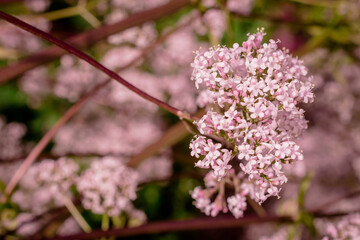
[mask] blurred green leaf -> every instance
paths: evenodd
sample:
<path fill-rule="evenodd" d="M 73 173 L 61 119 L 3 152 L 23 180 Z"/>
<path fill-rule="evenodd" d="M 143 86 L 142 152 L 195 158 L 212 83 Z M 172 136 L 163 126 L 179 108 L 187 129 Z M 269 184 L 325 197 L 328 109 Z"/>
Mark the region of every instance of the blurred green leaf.
<path fill-rule="evenodd" d="M 26 95 L 18 90 L 14 83 L 9 83 L 11 84 L 7 84 L 0 87 L 0 114 L 3 109 L 14 107 L 16 107 L 27 106 Z"/>
<path fill-rule="evenodd" d="M 311 182 L 312 177 L 311 174 L 307 174 L 303 179 L 301 182 L 299 191 L 298 202 L 299 208 L 300 210 L 304 209 L 304 205 L 306 194 Z"/>

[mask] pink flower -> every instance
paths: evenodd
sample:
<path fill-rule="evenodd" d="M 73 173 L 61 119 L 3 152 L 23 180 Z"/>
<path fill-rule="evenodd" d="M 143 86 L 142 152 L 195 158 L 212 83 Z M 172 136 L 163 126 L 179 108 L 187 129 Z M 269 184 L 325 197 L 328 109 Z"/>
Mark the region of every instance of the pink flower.
<path fill-rule="evenodd" d="M 285 51 L 278 49 L 277 42 L 271 39 L 268 43 L 261 44 L 264 34 L 261 30 L 253 35 L 249 35 L 248 40 L 241 44 L 234 44 L 232 48 L 216 46 L 203 53 L 198 52 L 192 65 L 193 69 L 192 79 L 198 89 L 201 89 L 200 97 L 213 106 L 197 123 L 200 134 L 212 134 L 227 141 L 235 152 L 230 151 L 220 143 L 216 143 L 204 136 L 198 136 L 190 143 L 191 155 L 201 159 L 194 165 L 203 168 L 211 168 L 211 173 L 214 180 L 210 193 L 219 192 L 215 200 L 222 203 L 209 202 L 209 206 L 201 209 L 208 214 L 215 215 L 227 209 L 224 197 L 223 181 L 229 182 L 235 187 L 235 195 L 227 199 L 230 211 L 237 217 L 241 216 L 244 208 L 243 195 L 237 195 L 245 191 L 254 200 L 261 203 L 271 196 L 279 196 L 280 186 L 288 180 L 282 170 L 284 164 L 304 159 L 300 148 L 293 141 L 307 126 L 303 110 L 297 106 L 302 102 L 313 102 L 312 83 L 312 78 L 307 76 L 307 71 L 302 62 L 293 57 Z M 233 159 L 237 153 L 240 161 L 240 172 L 235 175 L 232 165 L 236 164 Z"/>

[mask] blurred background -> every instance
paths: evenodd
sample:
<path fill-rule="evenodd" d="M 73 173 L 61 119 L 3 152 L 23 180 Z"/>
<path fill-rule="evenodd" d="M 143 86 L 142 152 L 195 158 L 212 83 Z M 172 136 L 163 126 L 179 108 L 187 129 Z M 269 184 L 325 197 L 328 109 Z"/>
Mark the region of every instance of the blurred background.
<path fill-rule="evenodd" d="M 0 9 L 81 49 L 140 89 L 178 108 L 199 116 L 203 114 L 194 84 L 190 79 L 195 51 L 219 44 L 230 47 L 247 39 L 247 34 L 256 32 L 258 28 L 265 27 L 265 42 L 270 39 L 279 40 L 279 45 L 304 61 L 314 79 L 315 102 L 303 106 L 309 127 L 298 141 L 304 153 L 304 161 L 288 169 L 288 182 L 282 190 L 280 199 L 271 198 L 262 205 L 268 215 L 302 216 L 293 224 L 265 223 L 225 229 L 207 229 L 136 236 L 132 239 L 155 239 L 168 240 L 205 238 L 252 239 L 320 239 L 332 225 L 345 220 L 341 218 L 318 218 L 313 214 L 302 214 L 306 210 L 321 210 L 321 214 L 355 216 L 360 210 L 359 188 L 360 168 L 360 0 L 206 0 L 199 1 L 177 0 L 67 0 L 61 1 L 39 0 L 0 0 Z M 60 52 L 49 43 L 6 22 L 0 20 L 0 195 L 5 196 L 5 187 L 26 157 L 46 133 L 64 114 L 68 109 L 86 96 L 86 102 L 75 115 L 60 128 L 33 165 L 39 172 L 47 170 L 40 163 L 47 159 L 71 158 L 80 166 L 74 174 L 80 175 L 95 161 L 110 157 L 130 166 L 138 173 L 137 197 L 132 203 L 132 210 L 121 215 L 119 227 L 131 227 L 148 222 L 192 219 L 205 217 L 192 203 L 190 191 L 203 184 L 204 171 L 193 167 L 195 160 L 190 155 L 189 145 L 192 135 L 178 118 L 136 95 L 115 81 L 100 86 L 108 77 L 84 61 L 66 53 Z M 22 179 L 12 195 L 0 205 L 1 218 L 0 231 L 4 239 L 38 238 L 74 234 L 82 231 L 62 202 L 55 199 L 44 184 L 40 184 L 29 172 Z M 81 206 L 81 195 L 76 188 L 71 188 L 71 199 L 93 229 L 101 229 L 103 216 Z M 257 214 L 249 205 L 244 217 Z M 360 229 L 359 220 L 354 227 Z M 114 218 L 111 227 L 116 226 Z"/>

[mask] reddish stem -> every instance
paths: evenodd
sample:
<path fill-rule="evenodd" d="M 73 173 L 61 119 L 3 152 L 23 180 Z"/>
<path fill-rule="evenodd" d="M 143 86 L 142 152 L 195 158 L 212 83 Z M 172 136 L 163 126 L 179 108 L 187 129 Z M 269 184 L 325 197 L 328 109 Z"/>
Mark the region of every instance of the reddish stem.
<path fill-rule="evenodd" d="M 236 228 L 247 225 L 256 223 L 273 222 L 293 222 L 294 220 L 290 217 L 285 217 L 273 216 L 263 217 L 249 216 L 243 218 L 237 219 L 230 217 L 204 218 L 187 220 L 175 221 L 163 221 L 150 223 L 137 227 L 118 229 L 111 229 L 106 231 L 102 231 L 96 230 L 90 233 L 84 233 L 66 236 L 61 236 L 52 238 L 51 240 L 86 239 L 94 239 L 102 237 L 109 237 L 113 236 L 120 237 L 125 237 L 142 235 L 147 234 L 154 234 L 167 232 L 184 231 L 204 230 L 209 229 L 213 229 Z"/>
<path fill-rule="evenodd" d="M 85 103 L 101 89 L 109 83 L 112 79 L 109 79 L 97 85 L 70 108 L 58 121 L 43 137 L 40 141 L 30 153 L 19 168 L 15 173 L 7 186 L 5 191 L 7 195 L 11 194 L 11 193 L 25 172 L 41 153 L 59 129 L 74 115 L 78 112 Z M 174 28 L 165 34 L 160 37 L 154 42 L 147 47 L 142 50 L 141 54 L 132 61 L 122 67 L 119 71 L 125 69 L 129 67 L 135 63 L 141 58 L 148 53 L 159 44 L 165 41 L 168 37 L 179 29 L 189 24 L 192 19 L 188 19 L 190 20 Z"/>
<path fill-rule="evenodd" d="M 111 35 L 132 27 L 139 25 L 152 20 L 155 20 L 173 13 L 185 6 L 190 4 L 191 0 L 175 0 L 158 7 L 133 14 L 127 18 L 113 24 L 105 25 L 91 31 L 79 34 L 66 39 L 66 42 L 78 48 L 84 48 L 93 44 Z M 60 57 L 67 52 L 56 46 L 51 46 L 20 61 L 12 65 L 0 69 L 0 84 L 9 81 L 9 80 L 18 76 L 25 72 L 43 64 L 47 63 Z"/>
<path fill-rule="evenodd" d="M 32 150 L 22 164 L 17 170 L 6 187 L 5 191 L 6 195 L 10 195 L 13 190 L 23 175 L 30 166 L 36 159 L 47 145 L 59 129 L 74 115 L 75 115 L 87 101 L 89 99 L 100 89 L 112 80 L 107 80 L 93 88 L 93 89 L 84 96 L 75 104 L 69 109 L 67 111 L 56 123 L 42 138 Z"/>
<path fill-rule="evenodd" d="M 87 62 L 96 68 L 100 70 L 126 87 L 130 90 L 134 92 L 145 99 L 150 101 L 170 112 L 182 118 L 189 118 L 189 114 L 178 109 L 156 98 L 155 98 L 131 84 L 114 72 L 104 66 L 88 55 L 67 43 L 49 34 L 26 23 L 17 18 L 5 13 L 0 10 L 0 17 L 9 22 L 19 27 L 24 30 L 40 37 L 49 41 L 80 58 Z"/>
<path fill-rule="evenodd" d="M 263 217 L 253 216 L 247 216 L 236 220 L 233 216 L 229 217 L 202 218 L 186 220 L 175 220 L 154 222 L 145 224 L 138 227 L 115 229 L 111 229 L 106 231 L 96 230 L 90 233 L 83 233 L 65 236 L 59 236 L 49 239 L 52 240 L 59 240 L 82 239 L 94 239 L 102 237 L 126 237 L 143 235 L 148 234 L 154 234 L 170 232 L 203 230 L 214 229 L 223 229 L 238 228 L 252 224 L 276 222 L 277 223 L 293 223 L 297 220 L 289 216 L 267 216 Z M 318 214 L 314 213 L 314 218 L 329 218 L 338 217 L 350 214 L 349 212 L 336 212 L 338 213 L 324 214 Z"/>

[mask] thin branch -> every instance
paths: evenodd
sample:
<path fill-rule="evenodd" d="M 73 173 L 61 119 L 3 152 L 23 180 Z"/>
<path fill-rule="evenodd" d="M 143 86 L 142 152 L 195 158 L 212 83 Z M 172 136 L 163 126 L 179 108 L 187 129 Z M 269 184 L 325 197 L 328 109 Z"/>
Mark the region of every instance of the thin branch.
<path fill-rule="evenodd" d="M 74 204 L 71 199 L 64 195 L 62 195 L 62 200 L 64 204 L 72 216 L 82 229 L 83 231 L 88 233 L 92 230 L 90 226 L 78 210 Z"/>
<path fill-rule="evenodd" d="M 294 220 L 290 217 L 285 217 L 273 216 L 263 217 L 249 216 L 243 218 L 237 219 L 230 217 L 204 218 L 187 220 L 175 221 L 162 221 L 150 223 L 137 227 L 130 228 L 116 229 L 111 229 L 107 231 L 94 231 L 90 233 L 86 234 L 78 234 L 66 236 L 62 236 L 51 238 L 51 240 L 59 240 L 82 239 L 93 239 L 103 237 L 109 237 L 113 236 L 120 237 L 125 237 L 142 235 L 147 234 L 153 234 L 169 232 L 182 231 L 189 231 L 200 230 L 213 229 L 236 228 L 247 225 L 256 223 L 275 222 L 293 222 Z"/>
<path fill-rule="evenodd" d="M 66 39 L 65 41 L 78 48 L 85 48 L 111 35 L 132 27 L 142 24 L 146 22 L 159 19 L 162 17 L 169 15 L 190 4 L 192 0 L 175 0 L 161 6 L 148 10 L 136 13 L 121 21 L 111 24 L 103 26 L 88 32 L 82 33 Z M 56 46 L 51 46 L 20 61 L 12 65 L 0 69 L 0 84 L 4 83 L 20 75 L 25 72 L 43 64 L 47 63 L 60 57 L 66 53 L 66 51 Z"/>
<path fill-rule="evenodd" d="M 7 186 L 5 192 L 8 196 L 11 193 L 23 175 L 30 166 L 37 158 L 41 153 L 59 129 L 67 122 L 69 121 L 71 117 L 77 113 L 88 100 L 111 81 L 111 79 L 109 79 L 97 85 L 85 95 L 69 109 L 67 111 L 58 121 L 43 137 L 30 153 L 19 168 L 15 173 L 10 181 Z M 182 24 L 163 35 L 154 42 L 144 49 L 134 60 L 130 62 L 126 65 L 122 67 L 119 71 L 127 68 L 135 63 L 145 55 L 147 54 L 159 44 L 165 41 L 168 37 L 179 29 L 185 26 L 191 22 L 191 18 L 189 21 Z M 141 161 L 138 155 L 136 162 Z M 2 201 L 6 201 L 3 198 Z"/>
<path fill-rule="evenodd" d="M 100 84 L 95 87 L 79 100 L 79 101 L 66 111 L 66 112 L 56 123 L 42 138 L 33 149 L 13 176 L 7 186 L 5 192 L 8 196 L 11 193 L 23 175 L 30 166 L 36 159 L 51 140 L 58 130 L 67 122 L 68 122 L 71 117 L 77 113 L 88 100 L 100 89 L 107 84 L 111 80 L 107 80 Z"/>
<path fill-rule="evenodd" d="M 49 12 L 48 12 L 34 16 L 30 15 L 30 17 L 43 18 L 47 19 L 48 21 L 52 21 L 57 20 L 63 18 L 73 17 L 74 16 L 79 15 L 79 14 L 81 10 L 78 6 L 72 6 L 70 7 L 61 9 Z"/>
<path fill-rule="evenodd" d="M 68 152 L 68 153 L 57 155 L 59 154 L 42 154 L 37 157 L 37 161 L 40 161 L 48 159 L 58 159 L 63 157 L 72 158 L 94 158 L 98 157 L 100 158 L 106 156 L 111 156 L 124 158 L 128 158 L 131 156 L 127 154 L 123 154 L 105 153 L 100 154 L 97 152 L 77 153 L 72 152 Z M 27 155 L 25 155 L 20 157 L 9 159 L 0 159 L 0 166 L 5 165 L 10 165 L 15 163 L 18 162 L 24 161 L 25 158 L 26 160 Z"/>
<path fill-rule="evenodd" d="M 79 8 L 80 16 L 84 18 L 88 23 L 94 27 L 98 27 L 102 24 L 101 23 L 87 8 L 87 0 L 79 0 L 77 6 Z"/>
<path fill-rule="evenodd" d="M 237 219 L 231 216 L 232 217 L 220 217 L 210 218 L 212 217 L 184 220 L 161 221 L 149 223 L 136 227 L 131 228 L 111 229 L 106 231 L 96 230 L 90 233 L 84 233 L 65 236 L 59 236 L 49 239 L 53 240 L 88 239 L 93 239 L 103 237 L 126 237 L 143 235 L 148 234 L 156 234 L 169 232 L 202 230 L 215 229 L 225 229 L 236 228 L 259 223 L 293 223 L 297 220 L 290 216 L 267 216 L 263 217 L 253 216 L 247 216 L 243 218 Z M 314 218 L 329 218 L 338 217 L 350 214 L 349 212 L 336 212 L 338 213 L 324 214 L 314 213 Z"/>
<path fill-rule="evenodd" d="M 122 67 L 117 69 L 116 71 L 121 71 L 126 69 L 132 66 L 136 63 L 146 55 L 150 53 L 156 47 L 161 44 L 173 34 L 183 28 L 189 25 L 192 21 L 196 19 L 200 15 L 195 15 L 186 21 L 171 29 L 162 35 L 156 40 L 141 50 L 138 56 Z M 68 152 L 70 153 L 62 154 L 63 155 L 49 154 L 41 155 L 39 160 L 48 159 L 55 159 L 63 157 L 84 157 L 82 158 L 91 157 L 97 157 L 110 156 L 108 155 L 115 156 L 119 156 L 127 158 L 131 156 L 120 154 L 122 155 L 109 153 L 109 154 L 90 153 L 86 153 L 82 154 Z M 8 159 L 0 159 L 0 165 L 11 164 L 15 162 L 22 161 L 27 157 L 25 156 L 21 156 L 16 158 Z M 171 130 L 176 126 L 184 124 L 179 123 L 173 127 L 169 129 L 171 134 L 166 132 L 164 136 L 165 136 L 174 137 L 173 133 L 181 130 L 180 129 L 176 130 Z M 178 142 L 182 139 L 174 140 L 169 141 L 168 137 L 159 139 L 160 142 L 163 139 L 164 142 L 166 140 L 168 145 L 161 147 L 164 148 L 167 146 L 171 146 L 170 141 Z M 98 88 L 94 86 L 95 92 L 97 92 L 109 82 L 98 84 L 102 86 Z M 189 134 L 185 127 L 181 128 L 186 136 Z M 200 111 L 194 115 L 197 116 L 201 116 L 205 113 L 202 111 Z M 137 161 L 143 161 L 139 158 L 142 158 L 139 154 L 132 157 L 139 159 Z M 87 96 L 84 94 L 83 98 Z M 157 150 L 152 153 L 155 154 Z M 156 145 L 159 146 L 159 144 Z"/>
<path fill-rule="evenodd" d="M 0 17 L 24 30 L 40 37 L 49 41 L 80 58 L 87 62 L 96 68 L 103 72 L 129 89 L 143 98 L 154 103 L 160 107 L 182 118 L 191 119 L 191 116 L 187 113 L 176 108 L 150 95 L 131 84 L 116 73 L 107 68 L 88 55 L 67 43 L 43 31 L 28 24 L 17 18 L 5 13 L 0 10 Z"/>

